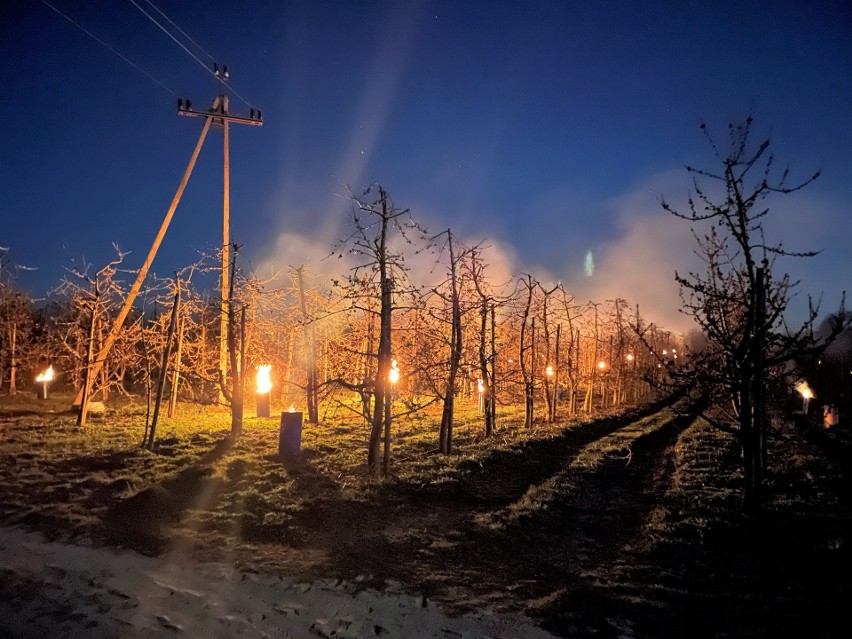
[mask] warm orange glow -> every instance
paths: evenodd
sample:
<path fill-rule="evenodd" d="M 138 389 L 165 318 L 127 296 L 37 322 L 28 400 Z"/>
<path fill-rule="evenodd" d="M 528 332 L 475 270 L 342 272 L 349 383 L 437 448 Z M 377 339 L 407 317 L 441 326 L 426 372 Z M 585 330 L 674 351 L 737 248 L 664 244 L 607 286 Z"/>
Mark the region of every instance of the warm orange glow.
<path fill-rule="evenodd" d="M 49 366 L 44 372 L 39 374 L 36 378 L 36 382 L 49 382 L 53 380 L 55 375 L 53 367 Z"/>
<path fill-rule="evenodd" d="M 628 362 L 632 362 L 634 359 L 634 355 L 632 354 L 627 354 L 626 358 Z"/>
<path fill-rule="evenodd" d="M 606 367 L 606 362 L 602 360 L 600 361 L 599 361 L 597 365 L 600 370 L 604 370 Z"/>
<path fill-rule="evenodd" d="M 796 390 L 801 394 L 804 399 L 808 400 L 813 398 L 814 394 L 807 383 L 803 381 L 796 386 Z"/>
<path fill-rule="evenodd" d="M 288 412 L 290 413 L 294 413 L 295 411 L 295 406 L 291 404 L 289 407 Z"/>
<path fill-rule="evenodd" d="M 485 388 L 484 389 L 484 384 L 482 379 L 479 379 L 478 382 L 478 391 L 480 394 L 484 392 Z"/>
<path fill-rule="evenodd" d="M 257 388 L 256 392 L 259 394 L 265 394 L 271 392 L 272 384 L 270 377 L 271 364 L 261 364 L 257 368 L 256 384 Z"/>
<path fill-rule="evenodd" d="M 394 359 L 391 364 L 391 368 L 389 372 L 389 380 L 391 384 L 396 384 L 399 380 L 400 376 L 400 372 L 396 360 Z"/>
<path fill-rule="evenodd" d="M 668 351 L 664 349 L 662 352 L 662 353 L 664 356 L 668 354 Z"/>
<path fill-rule="evenodd" d="M 554 371 L 553 366 L 547 366 L 546 371 L 546 375 L 550 377 L 551 377 L 554 375 Z"/>

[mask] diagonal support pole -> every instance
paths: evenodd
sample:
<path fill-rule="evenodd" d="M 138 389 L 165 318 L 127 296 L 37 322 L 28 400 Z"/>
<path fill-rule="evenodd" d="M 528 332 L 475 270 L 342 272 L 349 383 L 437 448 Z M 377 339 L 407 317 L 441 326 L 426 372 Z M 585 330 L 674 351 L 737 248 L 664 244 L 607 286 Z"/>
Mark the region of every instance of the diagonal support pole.
<path fill-rule="evenodd" d="M 92 381 L 96 379 L 112 347 L 115 342 L 146 277 L 185 189 L 211 125 L 214 119 L 214 113 L 205 117 L 205 122 L 199 138 L 184 174 L 163 221 L 145 260 L 106 339 L 92 364 L 91 369 L 86 376 L 85 388 L 80 389 L 75 399 L 75 406 L 81 402 L 84 392 L 91 389 Z M 216 98 L 210 111 L 215 111 L 219 105 L 220 98 Z"/>

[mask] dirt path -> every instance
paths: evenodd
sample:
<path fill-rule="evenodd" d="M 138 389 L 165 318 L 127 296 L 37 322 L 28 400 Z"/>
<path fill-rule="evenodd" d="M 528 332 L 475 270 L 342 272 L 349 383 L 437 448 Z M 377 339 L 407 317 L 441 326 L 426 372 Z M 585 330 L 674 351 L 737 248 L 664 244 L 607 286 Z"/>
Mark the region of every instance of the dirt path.
<path fill-rule="evenodd" d="M 460 530 L 454 530 L 433 542 L 423 558 L 424 574 L 418 575 L 445 596 L 473 609 L 489 604 L 500 609 L 523 610 L 545 617 L 551 629 L 562 630 L 575 626 L 571 611 L 580 611 L 587 624 L 594 615 L 586 599 L 588 576 L 629 550 L 627 546 L 638 534 L 673 471 L 668 452 L 688 418 L 676 418 L 666 409 L 622 426 L 584 444 L 565 457 L 560 471 L 529 487 L 519 499 L 468 520 Z M 458 572 L 447 571 L 446 566 L 459 566 Z"/>
<path fill-rule="evenodd" d="M 634 415 L 603 419 L 566 430 L 559 437 L 491 455 L 480 465 L 463 468 L 457 480 L 437 486 L 387 486 L 369 503 L 341 499 L 313 502 L 299 514 L 294 551 L 303 553 L 302 561 L 284 559 L 281 546 L 266 548 L 290 569 L 306 569 L 309 574 L 335 573 L 379 584 L 387 578 L 414 585 L 429 597 L 467 609 L 528 610 L 552 617 L 549 606 L 558 600 L 562 604 L 584 588 L 584 575 L 616 556 L 638 532 L 672 470 L 666 453 L 686 421 L 659 405 Z"/>

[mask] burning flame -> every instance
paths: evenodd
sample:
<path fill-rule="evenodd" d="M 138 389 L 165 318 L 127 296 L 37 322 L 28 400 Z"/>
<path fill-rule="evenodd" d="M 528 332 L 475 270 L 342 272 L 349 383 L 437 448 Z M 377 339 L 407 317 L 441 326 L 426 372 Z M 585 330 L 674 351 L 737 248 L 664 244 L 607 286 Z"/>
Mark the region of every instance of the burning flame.
<path fill-rule="evenodd" d="M 808 385 L 807 382 L 803 381 L 795 387 L 797 391 L 801 394 L 804 399 L 812 399 L 815 395 Z"/>
<path fill-rule="evenodd" d="M 400 372 L 396 360 L 394 359 L 391 364 L 391 368 L 389 372 L 389 380 L 391 384 L 396 384 L 399 380 L 400 376 Z"/>
<path fill-rule="evenodd" d="M 271 392 L 272 385 L 270 377 L 271 364 L 262 364 L 257 367 L 256 386 L 257 384 L 257 394 L 263 394 Z"/>
<path fill-rule="evenodd" d="M 53 380 L 55 375 L 53 367 L 49 366 L 44 372 L 39 374 L 36 378 L 36 382 L 49 382 Z"/>
<path fill-rule="evenodd" d="M 295 411 L 295 407 L 292 403 L 289 407 L 288 412 L 290 413 L 294 413 Z"/>

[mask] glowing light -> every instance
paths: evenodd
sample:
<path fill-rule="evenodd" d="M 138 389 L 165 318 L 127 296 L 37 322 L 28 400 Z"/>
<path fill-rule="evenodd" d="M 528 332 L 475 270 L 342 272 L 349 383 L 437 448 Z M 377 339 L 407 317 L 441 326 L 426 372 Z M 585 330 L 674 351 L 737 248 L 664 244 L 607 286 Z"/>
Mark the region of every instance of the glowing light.
<path fill-rule="evenodd" d="M 663 350 L 662 353 L 664 356 L 668 354 L 668 351 L 667 350 Z"/>
<path fill-rule="evenodd" d="M 44 372 L 39 374 L 36 378 L 36 382 L 49 382 L 53 380 L 55 375 L 53 367 L 49 366 Z"/>
<path fill-rule="evenodd" d="M 598 362 L 597 366 L 600 370 L 604 370 L 606 367 L 606 362 L 602 360 Z"/>
<path fill-rule="evenodd" d="M 546 369 L 546 374 L 548 377 L 552 377 L 554 375 L 554 371 L 553 366 L 548 365 Z"/>
<path fill-rule="evenodd" d="M 295 411 L 295 406 L 291 404 L 289 407 L 288 412 L 290 413 L 294 413 Z"/>
<path fill-rule="evenodd" d="M 388 377 L 391 384 L 395 384 L 399 381 L 400 375 L 400 371 L 397 364 L 397 361 L 394 359 L 391 364 L 391 366 Z"/>
<path fill-rule="evenodd" d="M 805 380 L 795 387 L 798 392 L 802 395 L 803 401 L 803 413 L 806 414 L 808 413 L 808 408 L 810 400 L 815 396 L 813 392 Z"/>
<path fill-rule="evenodd" d="M 259 394 L 265 394 L 271 392 L 272 384 L 270 377 L 271 364 L 262 364 L 257 367 L 256 384 L 257 388 L 256 392 Z"/>
<path fill-rule="evenodd" d="M 595 269 L 595 265 L 592 251 L 587 251 L 584 261 L 584 272 L 586 277 L 592 277 Z"/>
<path fill-rule="evenodd" d="M 632 353 L 628 353 L 630 354 L 627 354 L 626 358 L 628 362 L 633 362 L 634 360 L 634 356 Z"/>
<path fill-rule="evenodd" d="M 796 386 L 796 390 L 801 394 L 804 399 L 808 400 L 813 398 L 814 394 L 807 383 L 808 382 L 802 382 Z"/>
<path fill-rule="evenodd" d="M 485 388 L 484 389 L 484 384 L 482 379 L 479 379 L 478 381 L 478 385 L 477 387 L 480 394 L 484 392 Z"/>

